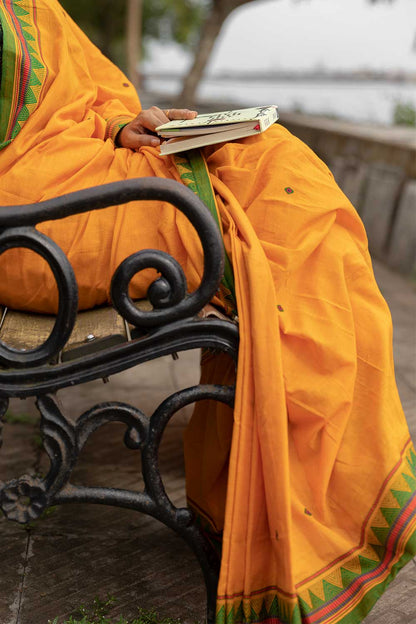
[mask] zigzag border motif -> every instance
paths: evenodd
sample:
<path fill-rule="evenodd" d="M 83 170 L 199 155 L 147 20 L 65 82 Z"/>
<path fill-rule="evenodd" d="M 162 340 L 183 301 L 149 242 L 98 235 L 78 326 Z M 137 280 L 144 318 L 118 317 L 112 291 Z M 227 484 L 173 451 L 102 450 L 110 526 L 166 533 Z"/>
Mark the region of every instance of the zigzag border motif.
<path fill-rule="evenodd" d="M 416 554 L 416 454 L 409 440 L 403 452 L 402 459 L 386 484 L 379 503 L 375 506 L 365 529 L 364 544 L 355 554 L 333 567 L 324 574 L 303 585 L 296 600 L 282 595 L 274 588 L 269 588 L 247 597 L 225 597 L 217 603 L 217 624 L 357 624 L 361 622 L 399 570 Z"/>
<path fill-rule="evenodd" d="M 35 0 L 29 3 L 24 0 L 2 0 L 3 14 L 3 29 L 9 28 L 9 35 L 13 36 L 15 46 L 14 67 L 6 66 L 5 71 L 10 72 L 14 82 L 13 93 L 6 93 L 5 99 L 10 101 L 10 107 L 8 113 L 8 124 L 7 129 L 2 139 L 7 142 L 16 137 L 27 119 L 37 106 L 40 98 L 41 91 L 47 75 L 47 70 L 41 54 L 39 33 L 36 21 L 36 15 L 37 9 Z M 8 54 L 9 64 L 12 55 Z"/>
<path fill-rule="evenodd" d="M 306 615 L 308 624 L 333 624 L 340 622 L 351 624 L 357 620 L 353 612 L 361 605 L 369 603 L 368 609 L 374 604 L 376 597 L 375 589 L 386 586 L 398 571 L 395 567 L 406 552 L 406 546 L 410 545 L 410 541 L 416 542 L 415 526 L 416 506 L 416 455 L 411 445 L 406 451 L 399 470 L 395 474 L 377 507 L 370 518 L 364 544 L 357 554 L 345 561 L 336 569 L 318 581 L 311 584 L 298 595 L 302 613 Z"/>

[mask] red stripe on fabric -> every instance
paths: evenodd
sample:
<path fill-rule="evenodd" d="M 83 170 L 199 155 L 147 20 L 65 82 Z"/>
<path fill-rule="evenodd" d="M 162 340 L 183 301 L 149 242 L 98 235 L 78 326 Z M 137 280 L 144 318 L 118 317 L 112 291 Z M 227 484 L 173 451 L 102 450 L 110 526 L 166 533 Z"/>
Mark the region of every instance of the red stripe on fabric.
<path fill-rule="evenodd" d="M 24 52 L 21 63 L 19 74 L 20 74 L 18 86 L 19 88 L 19 92 L 16 109 L 11 127 L 11 131 L 13 130 L 16 122 L 21 110 L 23 107 L 31 70 L 31 61 L 23 31 L 17 16 L 14 11 L 12 0 L 5 0 L 6 7 L 8 7 L 10 15 L 15 26 L 16 33 L 17 33 L 19 42 Z"/>
<path fill-rule="evenodd" d="M 386 544 L 386 558 L 378 564 L 373 571 L 359 577 L 354 581 L 348 589 L 344 591 L 335 599 L 321 608 L 312 615 L 308 613 L 308 624 L 318 624 L 324 617 L 335 614 L 336 610 L 345 605 L 358 590 L 388 570 L 389 566 L 394 559 L 394 543 L 401 534 L 409 519 L 416 512 L 416 495 L 414 495 L 410 502 L 396 522 Z"/>
<path fill-rule="evenodd" d="M 288 598 L 297 600 L 298 596 L 294 593 L 290 593 L 282 589 L 275 585 L 273 585 L 254 591 L 247 595 L 242 592 L 238 592 L 233 594 L 227 595 L 217 596 L 217 600 L 230 600 L 238 598 L 248 600 L 255 596 L 265 593 L 273 592 L 278 593 Z"/>
<path fill-rule="evenodd" d="M 32 5 L 33 13 L 33 25 L 36 30 L 37 34 L 38 48 L 38 53 L 39 57 L 42 61 L 43 68 L 45 72 L 44 78 L 42 83 L 45 84 L 49 72 L 48 67 L 44 60 L 41 49 L 41 39 L 39 26 L 37 20 L 37 8 L 36 3 L 34 0 Z"/>
<path fill-rule="evenodd" d="M 370 509 L 364 521 L 361 532 L 360 544 L 344 555 L 339 557 L 317 573 L 307 579 L 296 585 L 296 588 L 317 577 L 322 575 L 322 573 L 332 568 L 336 564 L 345 559 L 358 550 L 364 545 L 366 529 L 372 514 L 379 505 L 388 483 L 403 463 L 403 458 L 411 442 L 409 437 L 401 452 L 399 460 L 383 482 L 378 495 Z M 266 587 L 247 595 L 242 592 L 217 596 L 217 600 L 232 600 L 238 598 L 250 599 L 250 597 L 271 591 L 275 591 L 289 598 L 297 598 L 297 594 L 293 594 L 283 590 L 279 587 L 275 585 Z M 400 516 L 395 525 L 396 535 L 402 525 L 405 525 L 410 515 L 406 508 Z M 352 593 L 349 588 L 343 592 L 335 601 L 344 600 L 344 597 Z M 322 608 L 318 613 L 327 613 L 329 608 L 334 609 L 328 606 Z M 368 573 L 372 578 L 378 575 L 374 572 Z M 416 496 L 410 507 L 416 506 Z M 363 583 L 359 581 L 369 575 L 367 575 L 358 579 L 360 587 Z M 388 543 L 394 538 L 390 535 Z M 379 570 L 382 561 L 375 570 Z M 315 618 L 309 623 L 314 624 Z M 312 616 L 308 615 L 309 619 Z"/>
<path fill-rule="evenodd" d="M 340 556 L 319 571 L 295 585 L 297 589 L 315 579 L 341 562 L 349 557 L 362 548 L 365 542 L 365 537 L 368 524 L 371 517 L 374 512 L 379 505 L 384 494 L 388 483 L 403 463 L 403 458 L 411 441 L 410 437 L 407 441 L 400 454 L 400 458 L 383 482 L 376 499 L 375 500 L 364 520 L 361 531 L 359 544 L 346 553 Z"/>

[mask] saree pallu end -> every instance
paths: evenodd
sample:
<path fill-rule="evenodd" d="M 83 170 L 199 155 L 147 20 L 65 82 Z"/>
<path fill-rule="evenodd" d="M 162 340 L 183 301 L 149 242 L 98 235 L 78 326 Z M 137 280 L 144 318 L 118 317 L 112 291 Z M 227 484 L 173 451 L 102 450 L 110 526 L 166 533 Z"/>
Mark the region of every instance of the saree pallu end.
<path fill-rule="evenodd" d="M 303 475 L 293 448 L 288 472 L 277 475 L 267 499 L 266 484 L 275 458 L 284 452 L 284 429 L 272 439 L 267 429 L 267 418 L 257 422 L 255 413 L 246 418 L 254 404 L 254 394 L 247 393 L 247 386 L 255 389 L 257 410 L 262 403 L 262 413 L 284 414 L 284 405 L 276 403 L 263 405 L 269 390 L 277 398 L 278 373 L 267 358 L 278 336 L 272 334 L 271 315 L 262 321 L 255 301 L 266 301 L 266 295 L 254 292 L 256 286 L 264 287 L 266 280 L 261 280 L 258 273 L 263 267 L 260 255 L 248 266 L 239 241 L 245 235 L 250 244 L 250 254 L 255 253 L 256 241 L 238 213 L 238 237 L 234 237 L 231 256 L 234 272 L 225 276 L 222 286 L 230 293 L 239 293 L 240 349 L 238 372 L 245 371 L 246 378 L 237 387 L 234 417 L 226 406 L 198 405 L 185 435 L 185 454 L 188 500 L 199 519 L 199 524 L 218 552 L 223 538 L 221 572 L 217 600 L 217 624 L 357 624 L 362 621 L 400 569 L 414 556 L 416 549 L 416 456 L 408 436 L 390 365 L 390 338 L 385 305 L 375 293 L 366 272 L 365 284 L 360 282 L 355 270 L 353 284 L 358 293 L 348 292 L 354 313 L 364 316 L 369 299 L 373 321 L 386 363 L 384 384 L 374 363 L 378 357 L 367 344 L 361 347 L 359 363 L 348 381 L 356 403 L 344 431 L 342 453 L 337 454 L 338 464 L 356 466 L 347 478 L 357 477 L 348 496 L 341 489 L 349 485 L 343 471 L 329 470 L 328 447 L 326 470 L 320 475 L 332 480 L 325 497 L 325 485 L 316 486 L 315 480 L 296 482 Z M 182 181 L 204 200 L 222 231 L 224 213 L 218 209 L 218 199 L 208 174 L 204 155 L 193 152 L 174 160 Z M 363 447 L 371 454 L 371 445 L 366 447 L 363 413 L 372 408 L 362 390 L 368 383 L 379 398 L 377 417 L 372 420 L 372 429 L 376 428 L 379 439 L 366 474 L 381 473 L 371 484 L 366 482 L 364 468 L 355 462 L 354 456 Z M 232 383 L 233 372 L 223 356 L 212 354 L 202 361 L 202 383 L 214 383 L 219 376 L 223 383 Z M 275 383 L 257 388 L 249 378 L 261 366 Z M 297 332 L 304 328 L 300 319 L 309 314 L 303 297 L 295 323 Z M 342 358 L 331 360 L 332 381 L 341 367 L 350 361 Z M 252 360 L 250 349 L 258 347 L 264 339 L 263 359 Z M 309 364 L 302 375 L 311 375 L 315 360 L 302 353 Z M 301 423 L 309 427 L 313 412 L 309 411 Z M 294 299 L 282 307 L 294 314 Z M 285 341 L 290 333 L 287 318 L 283 327 Z M 396 435 L 389 429 L 394 421 L 401 434 Z M 219 291 L 219 302 L 227 311 L 227 303 Z M 388 433 L 395 443 L 381 442 Z M 311 387 L 302 376 L 301 389 Z M 257 273 L 245 275 L 254 263 Z M 250 332 L 254 339 L 248 346 L 246 339 Z M 336 244 L 347 244 L 341 235 Z M 308 517 L 314 522 L 310 525 L 301 519 Z M 303 505 L 307 497 L 312 511 Z M 351 522 L 345 522 L 344 515 L 351 515 Z M 326 282 L 320 287 L 328 294 Z M 314 329 L 319 333 L 323 328 L 318 324 Z M 266 336 L 259 331 L 267 325 Z M 308 265 L 313 274 L 313 258 Z M 245 437 L 236 442 L 239 432 Z M 329 246 L 332 264 L 335 258 Z M 322 412 L 329 407 L 324 401 Z M 293 408 L 291 425 L 295 423 Z"/>
<path fill-rule="evenodd" d="M 222 557 L 218 596 L 218 623 L 347 624 L 360 622 L 397 571 L 415 552 L 415 455 L 408 445 L 399 458 L 408 433 L 395 388 L 389 313 L 374 281 L 364 227 L 351 204 L 336 185 L 329 169 L 304 145 L 281 126 L 273 126 L 261 135 L 172 158 L 163 158 L 157 148 L 116 149 L 112 140 L 121 126 L 139 113 L 140 103 L 132 83 L 93 46 L 55 0 L 0 0 L 0 14 L 4 35 L 0 121 L 0 204 L 6 206 L 33 203 L 96 185 L 146 176 L 178 180 L 200 195 L 224 236 L 225 276 L 212 303 L 239 322 L 240 336 L 235 408 L 202 406 L 195 412 L 184 440 L 188 496 L 222 536 Z M 184 271 L 190 293 L 198 287 L 204 269 L 201 245 L 190 222 L 171 205 L 154 200 L 151 204 L 135 202 L 40 224 L 39 231 L 52 238 L 69 259 L 79 285 L 79 308 L 90 308 L 110 301 L 111 276 L 123 260 L 140 249 L 156 248 L 173 255 Z M 24 249 L 8 249 L 0 258 L 0 301 L 11 308 L 51 313 L 57 307 L 56 284 L 42 257 Z M 213 354 L 204 355 L 203 376 L 218 375 L 216 383 L 234 384 L 235 367 Z M 152 275 L 143 272 L 132 279 L 132 298 L 145 297 Z"/>
<path fill-rule="evenodd" d="M 249 595 L 217 596 L 217 624 L 263 623 L 272 624 L 359 624 L 368 613 L 403 566 L 416 555 L 416 454 L 410 440 L 403 450 L 401 459 L 383 484 L 383 488 L 373 505 L 362 529 L 362 544 L 357 548 L 312 577 L 298 584 L 296 596 L 285 593 L 277 587 L 267 587 Z"/>

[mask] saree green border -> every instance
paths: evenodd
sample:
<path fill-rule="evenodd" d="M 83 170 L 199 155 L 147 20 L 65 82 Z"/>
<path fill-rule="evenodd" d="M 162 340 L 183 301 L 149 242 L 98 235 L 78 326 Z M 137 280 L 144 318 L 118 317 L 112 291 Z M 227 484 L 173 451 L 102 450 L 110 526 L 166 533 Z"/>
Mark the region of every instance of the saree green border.
<path fill-rule="evenodd" d="M 3 46 L 3 31 L 1 23 L 1 18 L 0 21 L 0 87 L 1 85 L 1 79 L 2 73 L 1 68 L 2 64 Z"/>
<path fill-rule="evenodd" d="M 214 193 L 205 160 L 200 150 L 189 150 L 173 157 L 174 162 L 180 176 L 182 182 L 198 195 L 208 208 L 215 220 L 222 235 L 222 225 L 216 202 Z M 238 316 L 234 277 L 232 265 L 224 247 L 224 273 L 220 288 L 220 297 L 226 310 L 227 314 L 235 318 Z"/>
<path fill-rule="evenodd" d="M 36 108 L 40 98 L 40 93 L 46 77 L 47 71 L 41 55 L 40 40 L 36 20 L 37 5 L 35 0 L 31 2 L 30 6 L 22 0 L 0 0 L 0 17 L 3 33 L 2 76 L 0 91 L 0 150 L 8 145 L 18 134 L 26 121 Z"/>
<path fill-rule="evenodd" d="M 286 596 L 276 587 L 261 589 L 252 596 L 229 596 L 218 597 L 216 624 L 234 624 L 263 622 L 267 621 L 279 624 L 301 624 L 304 620 L 311 624 L 360 624 L 399 571 L 413 558 L 416 551 L 416 532 L 412 532 L 409 520 L 416 512 L 416 455 L 410 439 L 403 450 L 402 455 L 388 483 L 373 505 L 371 517 L 364 528 L 366 548 L 360 548 L 358 553 L 338 563 L 325 573 L 309 580 L 304 588 L 299 587 L 297 596 Z M 393 551 L 398 554 L 393 558 Z"/>

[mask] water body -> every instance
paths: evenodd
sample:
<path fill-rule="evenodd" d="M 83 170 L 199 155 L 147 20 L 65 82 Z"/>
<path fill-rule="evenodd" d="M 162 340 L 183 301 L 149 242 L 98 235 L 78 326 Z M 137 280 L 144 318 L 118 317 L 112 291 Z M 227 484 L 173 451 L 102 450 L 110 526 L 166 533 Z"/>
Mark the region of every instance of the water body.
<path fill-rule="evenodd" d="M 381 80 L 289 80 L 250 81 L 206 78 L 201 84 L 197 96 L 202 99 L 229 102 L 245 105 L 257 105 L 276 104 L 283 110 L 333 116 L 359 122 L 392 125 L 396 103 L 408 103 L 416 108 L 416 83 Z M 179 92 L 179 78 L 149 78 L 146 79 L 146 90 L 173 95 Z"/>

